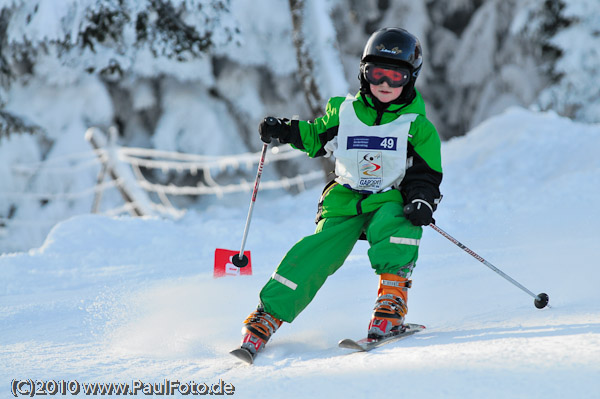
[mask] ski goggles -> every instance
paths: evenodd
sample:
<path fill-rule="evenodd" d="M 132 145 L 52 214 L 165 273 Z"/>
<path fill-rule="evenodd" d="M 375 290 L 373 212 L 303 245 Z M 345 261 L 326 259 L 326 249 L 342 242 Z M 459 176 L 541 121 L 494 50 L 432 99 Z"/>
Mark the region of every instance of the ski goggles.
<path fill-rule="evenodd" d="M 379 85 L 386 81 L 390 87 L 398 88 L 406 85 L 410 80 L 410 72 L 407 68 L 386 66 L 384 67 L 376 64 L 368 63 L 364 67 L 364 76 L 368 83 L 375 85 Z"/>

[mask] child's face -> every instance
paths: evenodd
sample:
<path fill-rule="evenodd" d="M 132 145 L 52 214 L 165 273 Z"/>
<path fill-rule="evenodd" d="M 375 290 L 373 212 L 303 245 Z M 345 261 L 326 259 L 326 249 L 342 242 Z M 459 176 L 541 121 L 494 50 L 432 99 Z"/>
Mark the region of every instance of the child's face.
<path fill-rule="evenodd" d="M 402 92 L 404 86 L 398 87 L 391 87 L 385 81 L 378 85 L 370 84 L 370 88 L 371 92 L 377 99 L 383 103 L 388 103 L 398 98 Z"/>

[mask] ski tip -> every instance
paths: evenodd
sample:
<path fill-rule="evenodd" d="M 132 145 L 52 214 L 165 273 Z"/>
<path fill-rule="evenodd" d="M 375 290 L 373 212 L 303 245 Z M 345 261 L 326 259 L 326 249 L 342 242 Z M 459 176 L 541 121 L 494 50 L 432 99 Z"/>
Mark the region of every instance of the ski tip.
<path fill-rule="evenodd" d="M 426 326 L 418 324 L 411 323 L 407 323 L 406 326 L 408 330 L 422 330 L 426 329 Z"/>
<path fill-rule="evenodd" d="M 251 352 L 246 349 L 242 348 L 238 348 L 231 351 L 229 353 L 247 364 L 252 365 L 253 363 L 254 357 Z"/>
<path fill-rule="evenodd" d="M 339 341 L 338 346 L 338 347 L 347 349 L 351 349 L 359 351 L 365 351 L 365 348 L 364 348 L 354 340 L 352 339 L 347 338 Z"/>

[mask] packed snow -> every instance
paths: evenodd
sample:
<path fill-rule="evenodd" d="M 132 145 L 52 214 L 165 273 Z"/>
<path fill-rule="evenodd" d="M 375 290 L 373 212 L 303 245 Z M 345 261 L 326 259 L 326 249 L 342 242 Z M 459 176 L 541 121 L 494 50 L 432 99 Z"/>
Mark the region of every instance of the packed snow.
<path fill-rule="evenodd" d="M 215 248 L 239 249 L 248 203 L 234 207 L 214 206 L 203 211 L 191 212 L 178 221 L 149 218 L 112 217 L 92 215 L 74 217 L 55 226 L 41 247 L 25 252 L 0 255 L 0 397 L 12 397 L 13 380 L 142 383 L 173 381 L 213 384 L 228 383 L 235 398 L 331 398 L 405 397 L 444 398 L 597 398 L 600 391 L 600 325 L 598 249 L 600 214 L 597 209 L 600 186 L 600 125 L 585 125 L 551 114 L 512 108 L 478 126 L 467 135 L 444 143 L 444 199 L 435 215 L 439 226 L 535 293 L 548 292 L 551 308 L 536 309 L 531 298 L 431 229 L 426 228 L 409 298 L 408 321 L 427 325 L 425 332 L 367 353 L 353 353 L 337 347 L 339 339 L 364 337 L 376 293 L 377 279 L 369 265 L 365 242 L 359 242 L 343 267 L 329 281 L 294 323 L 282 325 L 252 366 L 244 365 L 227 353 L 239 344 L 241 323 L 257 304 L 257 294 L 291 244 L 314 230 L 313 222 L 320 187 L 295 195 L 263 191 L 258 195 L 246 248 L 252 253 L 253 275 L 212 278 Z"/>

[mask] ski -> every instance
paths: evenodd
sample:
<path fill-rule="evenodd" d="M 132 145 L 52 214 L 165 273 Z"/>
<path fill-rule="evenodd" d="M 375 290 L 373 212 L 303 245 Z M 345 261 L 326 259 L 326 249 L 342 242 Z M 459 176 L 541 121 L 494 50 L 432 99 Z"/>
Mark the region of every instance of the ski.
<path fill-rule="evenodd" d="M 338 345 L 340 348 L 351 349 L 357 351 L 368 351 L 386 344 L 397 341 L 424 330 L 426 327 L 424 325 L 408 323 L 404 325 L 406 328 L 394 335 L 380 339 L 368 338 L 364 338 L 357 341 L 348 338 L 340 341 Z"/>
<path fill-rule="evenodd" d="M 231 354 L 237 358 L 250 365 L 252 365 L 254 360 L 255 355 L 253 355 L 249 350 L 240 347 L 229 352 Z"/>
<path fill-rule="evenodd" d="M 338 345 L 341 348 L 349 349 L 357 351 L 369 351 L 380 346 L 400 340 L 419 332 L 425 329 L 425 326 L 418 324 L 409 323 L 405 325 L 405 329 L 394 335 L 380 339 L 364 338 L 357 341 L 348 338 L 340 341 Z M 229 352 L 230 354 L 242 361 L 252 366 L 255 356 L 249 350 L 240 347 Z"/>

